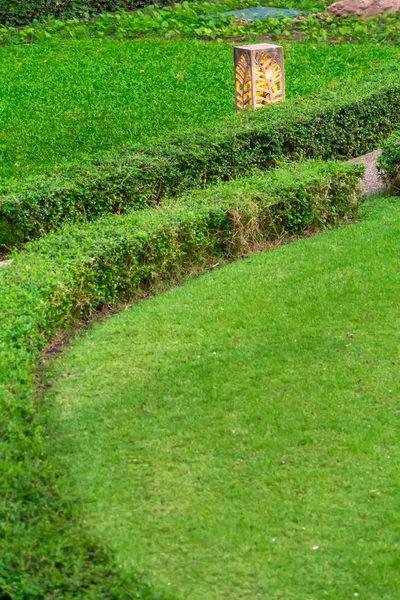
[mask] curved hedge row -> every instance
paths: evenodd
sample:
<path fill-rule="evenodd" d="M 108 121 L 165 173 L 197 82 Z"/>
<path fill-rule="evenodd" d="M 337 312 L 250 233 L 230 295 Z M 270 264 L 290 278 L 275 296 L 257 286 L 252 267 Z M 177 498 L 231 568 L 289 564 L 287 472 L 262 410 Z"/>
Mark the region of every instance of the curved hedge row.
<path fill-rule="evenodd" d="M 149 209 L 127 215 L 109 215 L 91 225 L 69 226 L 32 243 L 7 266 L 0 268 L 0 457 L 0 597 L 5 599 L 46 598 L 80 598 L 101 599 L 154 598 L 149 590 L 133 579 L 124 578 L 110 555 L 89 538 L 77 519 L 77 514 L 59 494 L 58 474 L 44 452 L 43 439 L 46 434 L 45 420 L 40 412 L 40 398 L 34 398 L 35 372 L 44 346 L 56 335 L 102 306 L 108 306 L 199 268 L 224 258 L 237 257 L 283 235 L 311 231 L 358 213 L 358 181 L 364 170 L 358 165 L 330 163 L 305 163 L 283 167 L 278 171 L 191 194 L 181 200 L 172 201 L 161 209 Z"/>
<path fill-rule="evenodd" d="M 400 130 L 396 130 L 388 139 L 383 146 L 381 155 L 378 160 L 378 165 L 381 176 L 386 184 L 388 185 L 393 192 L 398 194 L 400 191 Z"/>
<path fill-rule="evenodd" d="M 373 80 L 353 83 L 347 82 L 322 95 L 289 102 L 240 116 L 218 125 L 214 130 L 181 134 L 161 144 L 138 147 L 111 153 L 80 166 L 72 167 L 50 177 L 42 176 L 3 190 L 0 196 L 0 248 L 12 247 L 56 229 L 64 222 L 90 221 L 107 212 L 118 213 L 159 203 L 165 197 L 174 196 L 188 189 L 194 189 L 247 174 L 256 168 L 265 169 L 274 166 L 277 160 L 294 159 L 300 155 L 317 159 L 343 159 L 358 156 L 379 147 L 382 141 L 400 122 L 400 80 L 398 66 L 377 70 Z"/>
<path fill-rule="evenodd" d="M 153 2 L 148 0 L 1 0 L 0 7 L 0 24 L 9 25 L 24 25 L 29 23 L 35 19 L 42 19 L 50 17 L 81 17 L 87 14 L 98 14 L 104 12 L 113 12 L 119 9 L 131 10 L 143 7 L 150 4 L 165 5 L 172 4 L 172 0 L 159 0 Z"/>

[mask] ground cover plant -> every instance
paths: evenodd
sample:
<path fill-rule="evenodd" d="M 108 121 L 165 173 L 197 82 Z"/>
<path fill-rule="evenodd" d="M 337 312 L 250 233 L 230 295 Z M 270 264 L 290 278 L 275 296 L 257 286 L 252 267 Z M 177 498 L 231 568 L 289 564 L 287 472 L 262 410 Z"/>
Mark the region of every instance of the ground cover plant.
<path fill-rule="evenodd" d="M 234 115 L 233 64 L 231 45 L 185 41 L 172 42 L 157 40 L 123 41 L 106 39 L 101 42 L 94 40 L 48 42 L 38 45 L 0 48 L 0 181 L 23 179 L 30 175 L 52 170 L 57 165 L 77 161 L 81 157 L 108 150 L 124 144 L 140 143 L 150 138 L 163 139 L 171 133 L 191 129 L 200 130 Z M 369 76 L 382 65 L 399 58 L 397 48 L 373 45 L 339 46 L 290 45 L 285 47 L 288 100 L 327 90 L 341 82 Z"/>
<path fill-rule="evenodd" d="M 141 38 L 145 36 L 172 38 L 184 38 L 221 41 L 225 39 L 239 41 L 249 41 L 261 36 L 272 41 L 291 41 L 296 40 L 337 43 L 342 42 L 357 42 L 391 44 L 398 44 L 400 36 L 400 13 L 394 14 L 389 13 L 369 18 L 333 18 L 327 13 L 314 13 L 297 17 L 283 17 L 251 21 L 241 18 L 236 15 L 223 15 L 222 13 L 233 8 L 243 8 L 254 3 L 227 0 L 224 4 L 184 2 L 176 5 L 160 8 L 152 6 L 133 12 L 104 13 L 93 18 L 88 15 L 84 18 L 63 20 L 49 19 L 43 22 L 36 22 L 26 27 L 0 26 L 0 44 L 25 44 L 53 38 L 60 39 L 73 37 L 79 39 L 93 38 L 102 39 L 107 37 L 126 38 Z"/>
<path fill-rule="evenodd" d="M 399 516 L 398 444 L 399 353 L 397 332 L 399 325 L 398 295 L 400 199 L 380 199 L 370 204 L 364 222 L 261 254 L 209 274 L 185 286 L 152 299 L 95 326 L 75 341 L 53 368 L 54 393 L 48 398 L 54 430 L 48 446 L 71 476 L 66 492 L 76 501 L 84 503 L 84 515 L 96 533 L 110 540 L 120 560 L 141 569 L 154 586 L 176 598 L 211 599 L 226 597 L 309 600 L 363 598 L 390 600 L 399 596 L 400 582 L 397 557 Z"/>
<path fill-rule="evenodd" d="M 120 12 L 122 8 L 130 11 L 148 5 L 152 8 L 154 6 L 172 5 L 172 11 L 176 6 L 169 0 L 163 0 L 156 2 L 145 0 L 67 0 L 60 2 L 53 0 L 16 0 L 3 0 L 0 9 L 0 24 L 11 25 L 22 25 L 38 19 L 45 20 L 51 17 L 69 17 L 80 18 L 84 17 L 88 19 L 93 15 L 105 13 Z M 294 3 L 288 0 L 271 0 L 267 3 L 272 6 L 293 8 L 293 3 L 298 8 L 302 9 L 319 10 L 323 9 L 328 3 L 324 0 L 298 0 Z M 225 3 L 218 2 L 201 3 L 206 7 L 206 11 L 218 11 L 227 7 L 234 9 L 258 4 L 258 0 L 225 0 Z M 198 3 L 192 3 L 195 9 Z"/>
<path fill-rule="evenodd" d="M 54 0 L 25 0 L 22 2 L 19 0 L 2 0 L 0 8 L 0 23 L 22 25 L 34 20 L 46 18 L 50 16 L 59 17 L 75 17 L 117 10 L 123 8 L 131 10 L 153 3 L 144 0 L 65 0 L 61 2 Z M 162 5 L 170 3 L 161 1 L 156 4 Z"/>
<path fill-rule="evenodd" d="M 0 507 L 1 527 L 0 596 L 9 599 L 32 598 L 77 597 L 121 599 L 132 598 L 154 598 L 150 590 L 138 581 L 130 569 L 124 574 L 110 554 L 99 545 L 98 538 L 89 535 L 68 495 L 63 496 L 60 477 L 62 473 L 52 461 L 43 444 L 47 429 L 46 415 L 33 391 L 36 370 L 46 343 L 98 309 L 152 291 L 181 277 L 227 259 L 232 259 L 270 242 L 276 242 L 286 235 L 313 232 L 321 227 L 335 224 L 342 218 L 353 218 L 358 213 L 357 182 L 364 168 L 359 165 L 313 162 L 284 167 L 272 174 L 260 174 L 250 179 L 218 186 L 206 192 L 196 192 L 163 208 L 104 218 L 89 226 L 70 226 L 31 244 L 22 253 L 14 255 L 12 264 L 0 268 L 0 427 L 2 434 L 0 441 Z"/>
<path fill-rule="evenodd" d="M 295 99 L 253 113 L 246 110 L 239 118 L 234 115 L 202 131 L 192 130 L 158 142 L 152 138 L 147 144 L 127 146 L 86 160 L 81 164 L 58 170 L 54 175 L 37 177 L 3 188 L 4 192 L 0 200 L 0 247 L 7 249 L 58 228 L 66 221 L 90 221 L 107 212 L 123 212 L 162 202 L 164 198 L 180 194 L 186 189 L 201 188 L 221 180 L 225 181 L 245 175 L 255 169 L 270 169 L 282 160 L 295 160 L 302 156 L 327 159 L 343 159 L 360 155 L 376 148 L 398 123 L 400 98 L 399 69 L 396 63 L 385 66 L 376 65 L 360 80 L 327 86 L 326 91 L 307 96 L 307 103 Z"/>
<path fill-rule="evenodd" d="M 233 110 L 231 49 L 225 46 L 187 42 L 149 41 L 130 42 L 107 40 L 103 42 L 92 40 L 77 42 L 72 40 L 58 43 L 45 43 L 37 46 L 1 48 L 1 91 L 2 101 L 0 117 L 1 178 L 19 178 L 51 168 L 58 164 L 76 160 L 82 155 L 95 153 L 126 143 L 138 142 L 151 137 L 160 138 L 173 131 L 196 126 L 206 126 L 214 118 L 223 118 Z"/>

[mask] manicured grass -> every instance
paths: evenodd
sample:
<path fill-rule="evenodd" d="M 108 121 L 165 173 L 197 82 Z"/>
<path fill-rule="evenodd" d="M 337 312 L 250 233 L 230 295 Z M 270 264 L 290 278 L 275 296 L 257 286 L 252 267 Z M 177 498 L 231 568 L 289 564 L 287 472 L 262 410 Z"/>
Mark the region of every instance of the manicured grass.
<path fill-rule="evenodd" d="M 83 504 L 84 515 L 91 527 L 112 545 L 121 561 L 139 568 L 157 589 L 185 599 L 254 598 L 309 600 L 361 598 L 391 600 L 399 596 L 398 542 L 399 514 L 398 371 L 400 199 L 378 199 L 365 210 L 366 219 L 359 224 L 300 241 L 217 270 L 168 293 L 153 298 L 98 324 L 71 343 L 71 347 L 50 369 L 55 384 L 48 404 L 53 431 L 48 446 L 70 475 L 69 497 Z"/>
<path fill-rule="evenodd" d="M 78 161 L 79 157 L 103 151 L 121 145 L 163 138 L 171 133 L 193 128 L 198 129 L 215 125 L 221 119 L 235 118 L 232 64 L 232 46 L 224 43 L 204 43 L 191 40 L 172 41 L 148 40 L 133 41 L 113 39 L 57 41 L 56 37 L 48 42 L 29 46 L 13 46 L 0 48 L 0 182 L 10 179 L 20 179 L 35 173 L 50 171 L 57 165 Z M 344 79 L 358 77 L 376 67 L 375 62 L 386 62 L 399 55 L 395 47 L 368 46 L 286 45 L 287 98 L 306 96 Z"/>

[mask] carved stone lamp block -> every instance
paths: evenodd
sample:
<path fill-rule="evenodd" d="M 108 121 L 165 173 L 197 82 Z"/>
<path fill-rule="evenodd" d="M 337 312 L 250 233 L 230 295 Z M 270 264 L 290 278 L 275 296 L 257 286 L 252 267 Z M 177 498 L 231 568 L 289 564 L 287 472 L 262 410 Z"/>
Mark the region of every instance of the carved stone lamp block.
<path fill-rule="evenodd" d="M 238 113 L 246 108 L 257 109 L 269 104 L 273 104 L 285 100 L 285 84 L 283 47 L 269 44 L 255 44 L 253 45 L 239 46 L 234 48 L 235 79 L 236 93 L 236 109 Z"/>

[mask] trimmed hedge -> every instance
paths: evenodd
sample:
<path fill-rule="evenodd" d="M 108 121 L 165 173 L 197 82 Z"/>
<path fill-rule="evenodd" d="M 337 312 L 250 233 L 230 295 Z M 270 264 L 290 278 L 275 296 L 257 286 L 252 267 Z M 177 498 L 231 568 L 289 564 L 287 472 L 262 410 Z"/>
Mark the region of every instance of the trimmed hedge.
<path fill-rule="evenodd" d="M 154 2 L 146 0 L 1 0 L 0 5 L 0 24 L 7 25 L 25 25 L 31 22 L 35 19 L 44 19 L 50 17 L 82 17 L 86 15 L 98 14 L 106 12 L 113 12 L 119 9 L 131 10 L 143 7 L 150 4 L 165 5 L 172 4 L 171 0 L 158 0 Z"/>
<path fill-rule="evenodd" d="M 201 187 L 247 174 L 256 168 L 265 169 L 275 165 L 276 161 L 303 156 L 320 159 L 343 159 L 357 156 L 377 148 L 385 137 L 400 123 L 400 80 L 398 66 L 392 66 L 375 72 L 374 81 L 345 83 L 325 94 L 289 102 L 242 115 L 221 124 L 214 130 L 183 134 L 153 146 L 134 147 L 106 155 L 80 166 L 72 167 L 50 177 L 43 176 L 4 190 L 0 197 L 0 248 L 12 247 L 56 229 L 64 222 L 90 221 L 107 212 L 117 213 L 159 203 L 165 197 L 177 195 L 185 190 Z"/>
<path fill-rule="evenodd" d="M 396 130 L 388 139 L 383 146 L 381 155 L 378 160 L 378 166 L 382 179 L 395 194 L 400 193 L 400 130 Z"/>
<path fill-rule="evenodd" d="M 0 478 L 0 598 L 76 598 L 105 599 L 151 598 L 151 591 L 133 580 L 129 582 L 124 578 L 110 555 L 89 538 L 77 519 L 77 513 L 62 496 L 59 475 L 44 452 L 45 421 L 40 410 L 40 399 L 34 397 L 35 371 L 44 347 L 54 336 L 99 308 L 125 300 L 165 282 L 224 258 L 235 258 L 283 235 L 311 231 L 335 223 L 342 217 L 355 217 L 358 206 L 358 181 L 363 172 L 361 165 L 330 163 L 305 163 L 283 167 L 275 172 L 223 185 L 167 203 L 162 209 L 149 209 L 127 215 L 109 215 L 92 224 L 69 226 L 29 244 L 23 252 L 15 255 L 11 264 L 0 269 L 0 432 L 1 471 Z"/>

